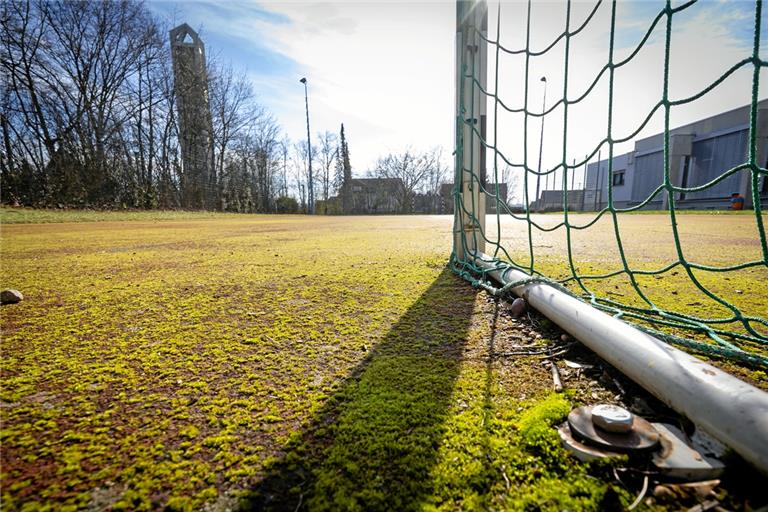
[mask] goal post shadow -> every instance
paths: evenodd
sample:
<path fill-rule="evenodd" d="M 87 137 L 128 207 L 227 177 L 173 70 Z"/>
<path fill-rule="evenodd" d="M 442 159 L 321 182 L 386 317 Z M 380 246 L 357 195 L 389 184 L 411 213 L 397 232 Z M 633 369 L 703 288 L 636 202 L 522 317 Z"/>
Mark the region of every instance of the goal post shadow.
<path fill-rule="evenodd" d="M 477 293 L 455 277 L 447 267 L 428 288 L 359 363 L 317 414 L 312 417 L 301 431 L 291 436 L 277 459 L 263 470 L 263 476 L 239 505 L 241 510 L 297 510 L 303 507 L 326 509 L 403 510 L 412 508 L 419 498 L 431 492 L 431 472 L 436 460 L 469 332 Z"/>

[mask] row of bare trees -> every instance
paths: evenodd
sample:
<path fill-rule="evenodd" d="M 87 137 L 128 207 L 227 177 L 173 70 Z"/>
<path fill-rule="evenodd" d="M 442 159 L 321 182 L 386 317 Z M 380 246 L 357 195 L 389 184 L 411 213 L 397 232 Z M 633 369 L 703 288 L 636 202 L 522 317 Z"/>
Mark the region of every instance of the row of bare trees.
<path fill-rule="evenodd" d="M 3 203 L 37 206 L 128 208 L 204 208 L 243 212 L 306 211 L 309 183 L 306 141 L 294 142 L 283 135 L 275 118 L 259 102 L 246 75 L 210 57 L 207 64 L 207 90 L 211 119 L 209 176 L 201 180 L 185 168 L 180 145 L 180 124 L 167 24 L 153 15 L 137 0 L 105 0 L 97 2 L 62 0 L 6 0 L 0 4 L 0 127 L 0 165 Z M 319 201 L 318 213 L 342 213 L 350 210 L 352 189 L 349 150 L 342 124 L 340 132 L 322 131 L 312 141 L 315 195 Z M 410 150 L 382 157 L 368 174 L 380 178 L 397 178 L 403 183 L 395 193 L 399 212 L 410 213 L 417 195 L 437 197 L 446 172 L 439 149 L 421 153 Z"/>
<path fill-rule="evenodd" d="M 445 200 L 441 195 L 441 186 L 448 177 L 448 169 L 443 160 L 442 148 L 436 147 L 426 151 L 417 151 L 411 148 L 407 148 L 401 152 L 389 154 L 378 159 L 374 168 L 368 174 L 373 177 L 398 181 L 398 186 L 394 187 L 394 197 L 399 213 L 411 213 L 417 209 L 416 200 L 424 201 L 419 210 L 431 213 L 441 213 L 441 202 Z"/>
<path fill-rule="evenodd" d="M 152 16 L 143 4 L 133 0 L 108 0 L 97 2 L 77 2 L 66 0 L 5 0 L 0 7 L 0 106 L 2 202 L 36 206 L 59 205 L 86 207 L 175 208 L 191 204 L 180 185 L 185 179 L 179 144 L 179 127 L 168 38 L 168 25 Z M 208 71 L 208 91 L 212 120 L 212 179 L 206 183 L 207 207 L 236 211 L 275 211 L 279 196 L 290 194 L 285 154 L 291 142 L 281 139 L 280 129 L 274 117 L 257 102 L 253 89 L 244 74 L 209 58 Z"/>
<path fill-rule="evenodd" d="M 345 183 L 349 184 L 352 177 L 352 170 L 349 155 L 349 150 L 342 123 L 339 134 L 327 130 L 317 133 L 315 139 L 312 143 L 312 158 L 314 195 L 317 201 L 316 214 L 336 214 L 345 213 L 341 198 L 345 190 L 349 190 L 349 186 L 345 188 Z M 298 198 L 298 211 L 306 211 L 308 195 L 307 189 L 309 185 L 307 151 L 307 145 L 304 140 L 293 144 L 290 148 L 285 146 L 286 160 L 290 152 L 290 161 L 285 174 L 294 177 L 294 189 Z"/>

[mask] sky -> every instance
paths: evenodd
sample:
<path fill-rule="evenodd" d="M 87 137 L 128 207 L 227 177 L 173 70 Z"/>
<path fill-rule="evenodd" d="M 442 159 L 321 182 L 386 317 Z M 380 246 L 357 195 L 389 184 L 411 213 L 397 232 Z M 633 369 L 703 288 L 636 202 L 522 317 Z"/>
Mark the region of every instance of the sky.
<path fill-rule="evenodd" d="M 149 0 L 149 8 L 173 25 L 185 22 L 200 32 L 208 54 L 247 72 L 261 103 L 273 112 L 286 134 L 293 140 L 306 140 L 303 77 L 308 79 L 310 122 L 313 135 L 326 130 L 337 132 L 344 122 L 355 175 L 363 175 L 373 167 L 378 157 L 410 147 L 419 151 L 442 145 L 448 165 L 454 144 L 455 3 L 451 1 L 338 1 L 334 2 L 178 1 Z M 755 3 L 704 0 L 674 15 L 670 50 L 669 99 L 683 99 L 701 91 L 738 61 L 751 56 Z M 662 95 L 666 21 L 663 17 L 637 55 L 614 72 L 612 138 L 624 137 L 638 127 Z M 567 138 L 563 140 L 564 108 L 558 107 L 545 120 L 542 167 L 548 170 L 563 161 L 582 160 L 608 133 L 608 72 L 583 101 L 569 107 Z M 611 2 L 602 1 L 584 30 L 570 39 L 567 98 L 573 99 L 583 94 L 609 59 Z M 749 103 L 753 68 L 747 65 L 733 73 L 714 90 L 690 104 L 672 108 L 672 128 Z M 665 2 L 645 0 L 617 2 L 614 62 L 620 62 L 635 50 Z M 543 56 L 529 59 L 528 110 L 540 113 L 545 88 L 541 76 L 547 76 L 547 106 L 564 97 L 564 39 Z M 526 46 L 526 2 L 489 3 L 489 38 L 512 50 Z M 536 51 L 547 46 L 566 28 L 566 3 L 557 1 L 532 2 L 530 47 Z M 523 116 L 499 110 L 498 121 L 494 117 L 494 100 L 488 102 L 489 133 L 496 120 L 498 148 L 513 162 L 524 161 Z M 498 96 L 505 104 L 517 108 L 524 106 L 525 58 L 500 52 L 498 63 Z M 528 118 L 527 163 L 532 169 L 538 166 L 540 118 Z M 598 2 L 589 0 L 572 2 L 570 22 L 571 31 L 583 24 Z M 494 45 L 489 46 L 487 86 L 492 92 L 496 85 L 496 54 Z M 660 109 L 637 138 L 657 133 L 663 129 L 663 113 Z M 768 97 L 767 78 L 763 70 L 759 98 Z M 615 147 L 616 154 L 632 149 L 632 141 Z M 762 32 L 768 35 L 768 15 L 762 15 Z M 761 44 L 761 59 L 768 58 L 767 44 Z M 500 36 L 496 27 L 500 11 Z"/>
<path fill-rule="evenodd" d="M 362 175 L 372 167 L 377 157 L 410 146 L 416 149 L 428 149 L 434 146 L 451 147 L 453 136 L 453 41 L 455 32 L 454 5 L 448 2 L 419 3 L 407 2 L 336 2 L 332 3 L 268 2 L 166 2 L 152 1 L 147 4 L 157 13 L 179 23 L 186 22 L 201 34 L 207 52 L 246 70 L 262 103 L 274 113 L 287 134 L 294 140 L 306 140 L 304 92 L 300 77 L 308 78 L 311 134 L 327 130 L 337 133 L 344 122 L 355 174 Z"/>

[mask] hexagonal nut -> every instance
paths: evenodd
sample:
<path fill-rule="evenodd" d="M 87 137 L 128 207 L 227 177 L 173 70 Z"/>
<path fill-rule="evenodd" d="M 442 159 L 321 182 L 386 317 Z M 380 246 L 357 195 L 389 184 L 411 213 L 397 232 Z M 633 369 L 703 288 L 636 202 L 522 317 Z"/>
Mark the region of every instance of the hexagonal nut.
<path fill-rule="evenodd" d="M 601 404 L 592 408 L 592 421 L 594 425 L 608 432 L 619 433 L 626 433 L 632 430 L 634 418 L 633 414 L 624 408 L 615 405 L 605 404 Z"/>

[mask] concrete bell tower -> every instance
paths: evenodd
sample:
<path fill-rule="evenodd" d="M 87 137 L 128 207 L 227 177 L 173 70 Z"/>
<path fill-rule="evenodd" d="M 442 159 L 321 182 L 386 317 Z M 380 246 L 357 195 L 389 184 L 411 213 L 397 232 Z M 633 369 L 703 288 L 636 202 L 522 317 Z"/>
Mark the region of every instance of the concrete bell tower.
<path fill-rule="evenodd" d="M 208 79 L 204 45 L 196 32 L 185 23 L 170 31 L 171 51 L 174 75 L 174 91 L 176 96 L 183 170 L 181 180 L 181 202 L 184 207 L 196 209 L 215 207 L 216 189 L 216 178 L 212 162 L 213 135 L 211 114 L 208 93 Z"/>

